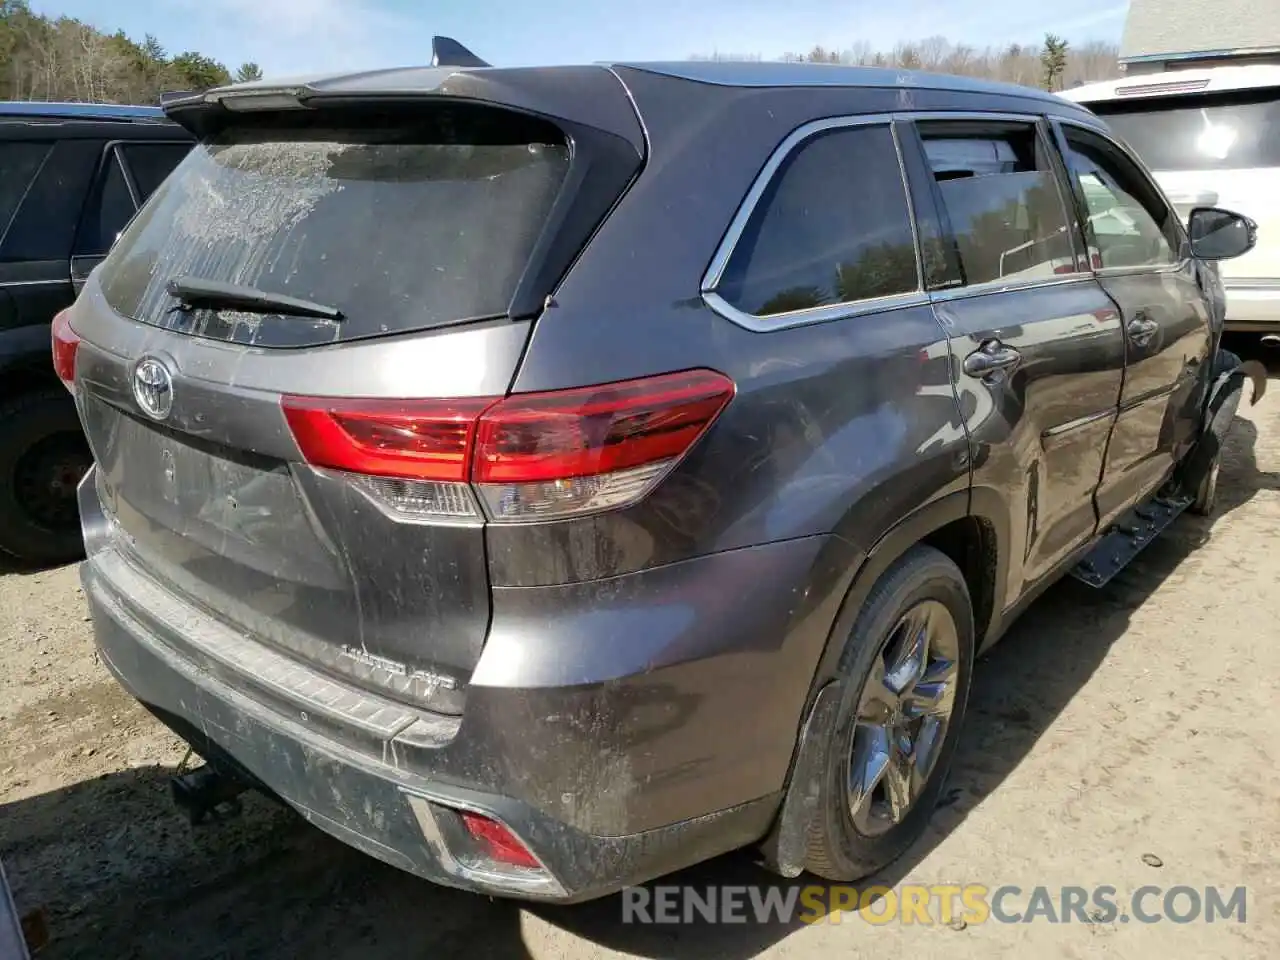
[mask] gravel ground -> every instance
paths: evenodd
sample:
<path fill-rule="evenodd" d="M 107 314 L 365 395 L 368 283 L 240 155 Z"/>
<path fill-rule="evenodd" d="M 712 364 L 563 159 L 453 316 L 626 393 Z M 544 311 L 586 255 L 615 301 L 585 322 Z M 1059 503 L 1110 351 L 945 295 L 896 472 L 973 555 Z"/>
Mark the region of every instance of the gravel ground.
<path fill-rule="evenodd" d="M 1123 896 L 1144 884 L 1248 887 L 1247 922 L 1126 924 L 1118 922 L 876 926 L 847 913 L 839 924 L 648 927 L 622 924 L 618 897 L 573 908 L 529 908 L 434 887 L 361 856 L 264 800 L 250 797 L 238 819 L 192 830 L 168 803 L 166 777 L 183 756 L 183 746 L 117 687 L 95 657 L 75 568 L 0 573 L 0 850 L 21 912 L 42 907 L 52 937 L 40 958 L 441 958 L 726 958 L 891 955 L 1117 957 L 1276 957 L 1280 953 L 1280 560 L 1273 538 L 1280 524 L 1280 382 L 1237 420 L 1223 473 L 1220 508 L 1211 521 L 1185 516 L 1103 592 L 1066 582 L 1051 589 L 978 668 L 970 717 L 951 781 L 950 805 L 939 811 L 928 836 L 882 878 L 886 883 L 1115 886 Z M 743 854 L 714 861 L 671 880 L 696 884 L 774 882 Z"/>

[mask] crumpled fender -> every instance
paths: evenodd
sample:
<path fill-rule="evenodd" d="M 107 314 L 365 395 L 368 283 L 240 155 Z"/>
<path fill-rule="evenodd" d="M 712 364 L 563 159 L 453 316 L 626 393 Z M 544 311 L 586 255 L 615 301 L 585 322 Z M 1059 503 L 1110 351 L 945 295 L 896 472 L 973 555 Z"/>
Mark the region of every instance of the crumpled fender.
<path fill-rule="evenodd" d="M 1202 417 L 1200 434 L 1192 450 L 1180 465 L 1177 476 L 1178 486 L 1184 492 L 1193 493 L 1210 470 L 1224 445 L 1244 392 L 1243 387 L 1246 379 L 1252 383 L 1251 405 L 1255 404 L 1265 395 L 1267 384 L 1266 368 L 1258 361 L 1243 361 L 1232 352 L 1219 349 L 1215 355 L 1212 376 Z"/>
<path fill-rule="evenodd" d="M 1201 426 L 1202 434 L 1211 432 L 1223 441 L 1238 408 L 1243 392 L 1244 381 L 1248 379 L 1253 387 L 1250 405 L 1255 405 L 1265 394 L 1267 386 L 1267 372 L 1263 364 L 1256 360 L 1244 361 L 1229 351 L 1219 349 L 1215 358 L 1213 380 L 1210 385 Z"/>

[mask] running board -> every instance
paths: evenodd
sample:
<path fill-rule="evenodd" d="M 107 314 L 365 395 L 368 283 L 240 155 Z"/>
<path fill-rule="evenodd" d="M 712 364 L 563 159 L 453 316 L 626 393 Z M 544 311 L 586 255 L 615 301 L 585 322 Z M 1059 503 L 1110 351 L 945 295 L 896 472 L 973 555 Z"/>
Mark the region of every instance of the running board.
<path fill-rule="evenodd" d="M 1193 497 L 1183 496 L 1175 498 L 1160 497 L 1131 509 L 1105 534 L 1101 537 L 1087 555 L 1071 571 L 1071 576 L 1092 587 L 1102 588 L 1195 501 Z"/>

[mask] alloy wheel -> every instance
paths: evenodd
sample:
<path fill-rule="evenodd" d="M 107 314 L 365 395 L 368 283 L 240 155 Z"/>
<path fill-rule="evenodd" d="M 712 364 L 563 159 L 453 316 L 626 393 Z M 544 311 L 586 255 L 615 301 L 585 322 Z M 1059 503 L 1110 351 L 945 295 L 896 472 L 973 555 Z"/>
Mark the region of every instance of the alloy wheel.
<path fill-rule="evenodd" d="M 899 620 L 876 655 L 858 701 L 849 766 L 848 803 L 854 826 L 864 836 L 878 836 L 903 821 L 928 783 L 942 749 L 955 704 L 960 665 L 958 628 L 947 606 L 935 600 L 925 600 L 910 608 Z"/>

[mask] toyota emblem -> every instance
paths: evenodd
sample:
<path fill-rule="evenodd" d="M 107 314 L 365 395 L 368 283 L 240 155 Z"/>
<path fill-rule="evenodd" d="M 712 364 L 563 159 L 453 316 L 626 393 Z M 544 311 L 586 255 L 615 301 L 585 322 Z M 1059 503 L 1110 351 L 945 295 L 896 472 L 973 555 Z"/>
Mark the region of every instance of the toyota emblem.
<path fill-rule="evenodd" d="M 172 408 L 173 394 L 172 376 L 166 366 L 156 358 L 146 357 L 139 361 L 134 368 L 133 381 L 133 392 L 140 409 L 153 419 L 160 420 L 167 418 Z"/>

